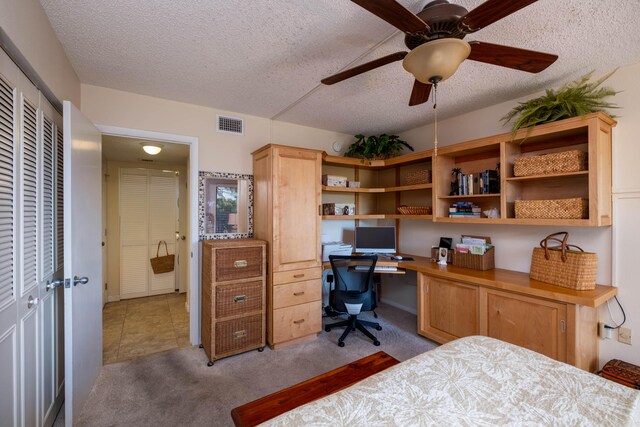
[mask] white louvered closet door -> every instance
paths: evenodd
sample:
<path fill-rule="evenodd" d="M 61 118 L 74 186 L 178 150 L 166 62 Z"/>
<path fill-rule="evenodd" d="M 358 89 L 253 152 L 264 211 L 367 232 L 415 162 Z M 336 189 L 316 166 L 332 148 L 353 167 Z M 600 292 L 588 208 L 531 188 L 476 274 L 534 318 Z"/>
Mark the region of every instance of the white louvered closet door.
<path fill-rule="evenodd" d="M 176 216 L 177 206 L 177 177 L 173 175 L 169 176 L 165 175 L 157 176 L 150 170 L 149 183 L 149 235 L 150 253 L 153 258 L 157 252 L 158 242 L 164 240 L 167 244 L 168 252 L 176 255 L 176 242 L 177 220 Z M 177 262 L 174 262 L 174 272 L 155 274 L 150 268 L 150 294 L 174 292 L 175 288 L 175 272 L 177 268 Z M 160 255 L 165 254 L 163 244 L 160 250 Z"/>
<path fill-rule="evenodd" d="M 175 254 L 177 211 L 177 177 L 172 173 L 143 169 L 120 169 L 120 297 L 124 299 L 173 292 L 175 288 L 175 272 L 153 274 L 149 259 L 156 256 L 158 241 L 166 240 L 169 254 Z M 160 255 L 165 255 L 164 243 L 161 248 Z"/>

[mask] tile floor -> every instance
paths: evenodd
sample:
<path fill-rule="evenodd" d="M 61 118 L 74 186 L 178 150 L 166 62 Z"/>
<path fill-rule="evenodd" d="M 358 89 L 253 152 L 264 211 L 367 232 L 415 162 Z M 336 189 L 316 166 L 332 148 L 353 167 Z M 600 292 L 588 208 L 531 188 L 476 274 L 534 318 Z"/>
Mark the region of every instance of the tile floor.
<path fill-rule="evenodd" d="M 103 310 L 103 363 L 108 364 L 138 358 L 151 354 L 175 348 L 189 346 L 189 318 L 185 306 L 186 294 L 173 293 L 162 295 L 124 300 L 106 304 Z"/>

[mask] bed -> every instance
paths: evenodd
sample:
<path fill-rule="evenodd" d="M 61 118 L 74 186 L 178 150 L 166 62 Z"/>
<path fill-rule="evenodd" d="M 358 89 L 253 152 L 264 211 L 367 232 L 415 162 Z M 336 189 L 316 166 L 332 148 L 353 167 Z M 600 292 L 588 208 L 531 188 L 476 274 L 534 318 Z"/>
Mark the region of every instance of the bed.
<path fill-rule="evenodd" d="M 526 349 L 487 337 L 474 336 L 456 340 L 371 376 L 345 389 L 294 409 L 265 422 L 264 426 L 383 426 L 458 425 L 489 426 L 500 425 L 640 426 L 640 391 L 631 389 Z"/>

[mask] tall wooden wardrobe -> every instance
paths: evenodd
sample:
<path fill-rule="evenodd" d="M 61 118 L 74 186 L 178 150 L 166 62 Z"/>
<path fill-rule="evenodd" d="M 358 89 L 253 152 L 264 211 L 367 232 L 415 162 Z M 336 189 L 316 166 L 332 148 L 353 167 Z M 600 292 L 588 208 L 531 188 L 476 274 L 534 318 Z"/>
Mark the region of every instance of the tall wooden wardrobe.
<path fill-rule="evenodd" d="M 254 237 L 267 241 L 268 274 L 267 279 L 267 340 L 272 349 L 315 338 L 322 328 L 321 241 L 321 218 L 319 210 L 321 202 L 321 151 L 270 144 L 253 152 L 254 196 Z"/>

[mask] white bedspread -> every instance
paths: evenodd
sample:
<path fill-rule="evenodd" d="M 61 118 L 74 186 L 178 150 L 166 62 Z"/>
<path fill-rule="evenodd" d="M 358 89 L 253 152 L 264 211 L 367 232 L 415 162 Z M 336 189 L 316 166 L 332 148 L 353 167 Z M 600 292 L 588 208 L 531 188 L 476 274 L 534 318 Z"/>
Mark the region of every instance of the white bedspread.
<path fill-rule="evenodd" d="M 490 338 L 476 336 L 457 340 L 425 353 L 366 379 L 344 390 L 293 410 L 261 425 L 268 426 L 390 426 L 455 425 L 478 426 L 510 425 L 525 426 L 640 426 L 640 392 L 618 384 L 523 348 Z"/>

